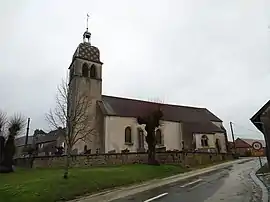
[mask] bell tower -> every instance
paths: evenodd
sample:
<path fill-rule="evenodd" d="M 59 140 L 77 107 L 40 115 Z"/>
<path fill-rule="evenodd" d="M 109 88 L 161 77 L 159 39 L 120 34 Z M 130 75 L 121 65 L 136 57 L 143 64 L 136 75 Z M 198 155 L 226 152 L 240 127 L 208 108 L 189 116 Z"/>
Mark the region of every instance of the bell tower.
<path fill-rule="evenodd" d="M 91 153 L 95 153 L 97 149 L 100 149 L 100 145 L 97 122 L 97 101 L 101 101 L 102 97 L 102 64 L 103 64 L 100 60 L 100 53 L 98 48 L 91 45 L 91 34 L 88 30 L 88 24 L 86 30 L 83 35 L 83 42 L 79 44 L 73 56 L 72 61 L 69 68 L 69 90 L 70 94 L 69 105 L 70 108 L 74 107 L 74 100 L 79 96 L 85 94 L 90 101 L 92 105 L 87 110 L 89 114 L 93 119 L 90 124 L 91 124 L 96 134 L 89 134 L 89 136 L 86 140 L 82 141 L 78 141 L 74 147 L 79 153 L 83 153 L 86 149 L 90 151 L 91 148 Z M 87 14 L 87 23 L 89 17 Z"/>

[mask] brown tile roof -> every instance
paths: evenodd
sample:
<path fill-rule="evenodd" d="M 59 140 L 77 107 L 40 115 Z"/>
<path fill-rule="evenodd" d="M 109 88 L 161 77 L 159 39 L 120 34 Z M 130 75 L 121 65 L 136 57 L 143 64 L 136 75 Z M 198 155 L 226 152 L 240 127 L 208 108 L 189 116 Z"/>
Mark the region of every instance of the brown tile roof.
<path fill-rule="evenodd" d="M 157 107 L 157 103 L 139 100 L 116 97 L 102 95 L 102 102 L 99 101 L 98 103 L 101 109 L 105 115 L 115 116 L 130 117 L 136 117 L 145 115 L 148 111 Z M 162 119 L 166 121 L 185 122 L 206 122 L 210 121 L 223 122 L 218 117 L 205 108 L 201 108 L 184 106 L 167 104 L 160 104 L 162 110 L 164 115 Z"/>
<path fill-rule="evenodd" d="M 266 148 L 266 144 L 264 140 L 252 139 L 246 139 L 242 138 L 240 139 L 249 145 L 252 146 L 253 143 L 256 142 L 260 142 L 264 148 L 265 146 Z"/>
<path fill-rule="evenodd" d="M 251 148 L 253 143 L 256 141 L 260 142 L 264 148 L 265 147 L 266 147 L 265 141 L 264 140 L 250 139 L 241 138 L 237 138 L 235 141 L 236 148 Z"/>
<path fill-rule="evenodd" d="M 251 145 L 250 145 L 241 139 L 239 138 L 238 137 L 235 141 L 235 147 L 238 148 L 251 148 Z"/>

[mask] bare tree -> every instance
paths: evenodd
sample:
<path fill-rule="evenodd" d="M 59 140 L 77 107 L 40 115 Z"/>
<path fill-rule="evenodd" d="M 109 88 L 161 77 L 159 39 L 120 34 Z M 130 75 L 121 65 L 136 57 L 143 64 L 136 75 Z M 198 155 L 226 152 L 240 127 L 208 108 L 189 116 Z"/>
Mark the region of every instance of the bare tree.
<path fill-rule="evenodd" d="M 0 110 L 0 135 L 4 135 L 3 134 L 5 128 L 5 124 L 7 123 L 7 120 L 6 113 Z"/>
<path fill-rule="evenodd" d="M 6 173 L 13 172 L 13 167 L 12 169 L 13 161 L 13 157 L 15 153 L 15 148 L 14 139 L 25 126 L 25 119 L 22 115 L 18 114 L 15 114 L 15 115 L 11 117 L 8 123 L 8 137 L 4 147 L 3 154 L 2 158 L 3 158 L 2 162 L 0 162 L 0 173 L 2 172 Z"/>
<path fill-rule="evenodd" d="M 90 97 L 85 94 L 87 93 L 76 94 L 78 93 L 72 94 L 73 92 L 69 90 L 68 78 L 62 80 L 62 83 L 57 87 L 56 105 L 54 109 L 49 111 L 46 115 L 46 119 L 50 125 L 56 129 L 60 128 L 65 129 L 64 135 L 67 148 L 66 149 L 66 163 L 64 175 L 64 178 L 68 178 L 68 171 L 70 164 L 70 159 L 73 148 L 75 144 L 79 141 L 91 141 L 89 137 L 95 134 L 95 128 L 93 123 L 94 116 L 90 112 L 92 104 Z"/>
<path fill-rule="evenodd" d="M 5 125 L 7 120 L 6 115 L 7 114 L 2 111 L 0 111 L 0 164 L 2 161 L 4 153 L 5 139 L 3 136 L 4 135 L 3 132 L 4 134 Z"/>

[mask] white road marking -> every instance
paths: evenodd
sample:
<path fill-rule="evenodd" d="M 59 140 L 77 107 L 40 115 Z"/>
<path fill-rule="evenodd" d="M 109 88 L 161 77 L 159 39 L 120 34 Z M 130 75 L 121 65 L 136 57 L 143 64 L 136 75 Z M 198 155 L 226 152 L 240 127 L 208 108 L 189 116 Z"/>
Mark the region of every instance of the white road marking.
<path fill-rule="evenodd" d="M 167 195 L 168 195 L 168 193 L 165 193 L 161 194 L 155 197 L 145 200 L 144 202 L 148 202 L 158 199 Z"/>
<path fill-rule="evenodd" d="M 200 183 L 190 188 L 189 190 L 192 190 L 199 187 L 200 186 L 207 184 L 209 182 L 202 182 L 204 183 Z"/>
<path fill-rule="evenodd" d="M 179 187 L 184 188 L 185 187 L 199 182 L 203 180 L 201 179 L 197 179 L 199 180 L 196 180 L 192 182 L 190 182 Z"/>

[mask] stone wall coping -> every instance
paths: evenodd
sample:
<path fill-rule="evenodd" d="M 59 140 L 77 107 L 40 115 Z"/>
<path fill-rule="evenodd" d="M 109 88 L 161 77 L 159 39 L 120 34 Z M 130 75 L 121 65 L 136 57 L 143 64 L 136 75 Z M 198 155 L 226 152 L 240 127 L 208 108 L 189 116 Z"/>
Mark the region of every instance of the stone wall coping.
<path fill-rule="evenodd" d="M 71 155 L 71 158 L 81 157 L 85 157 L 100 156 L 113 156 L 118 155 L 122 156 L 127 155 L 134 155 L 147 154 L 147 152 L 130 152 L 126 153 L 108 153 L 90 154 L 83 154 Z M 185 151 L 167 151 L 165 152 L 155 152 L 158 154 L 199 154 L 212 155 L 217 155 L 219 154 L 215 152 L 195 151 L 197 152 Z M 55 156 L 57 155 L 45 156 L 46 155 L 42 156 L 26 157 L 24 157 L 15 158 L 15 160 L 24 159 L 29 159 L 33 158 L 37 159 L 50 158 L 59 158 L 64 157 L 67 155 Z M 219 153 L 221 155 L 232 155 L 229 153 Z"/>

